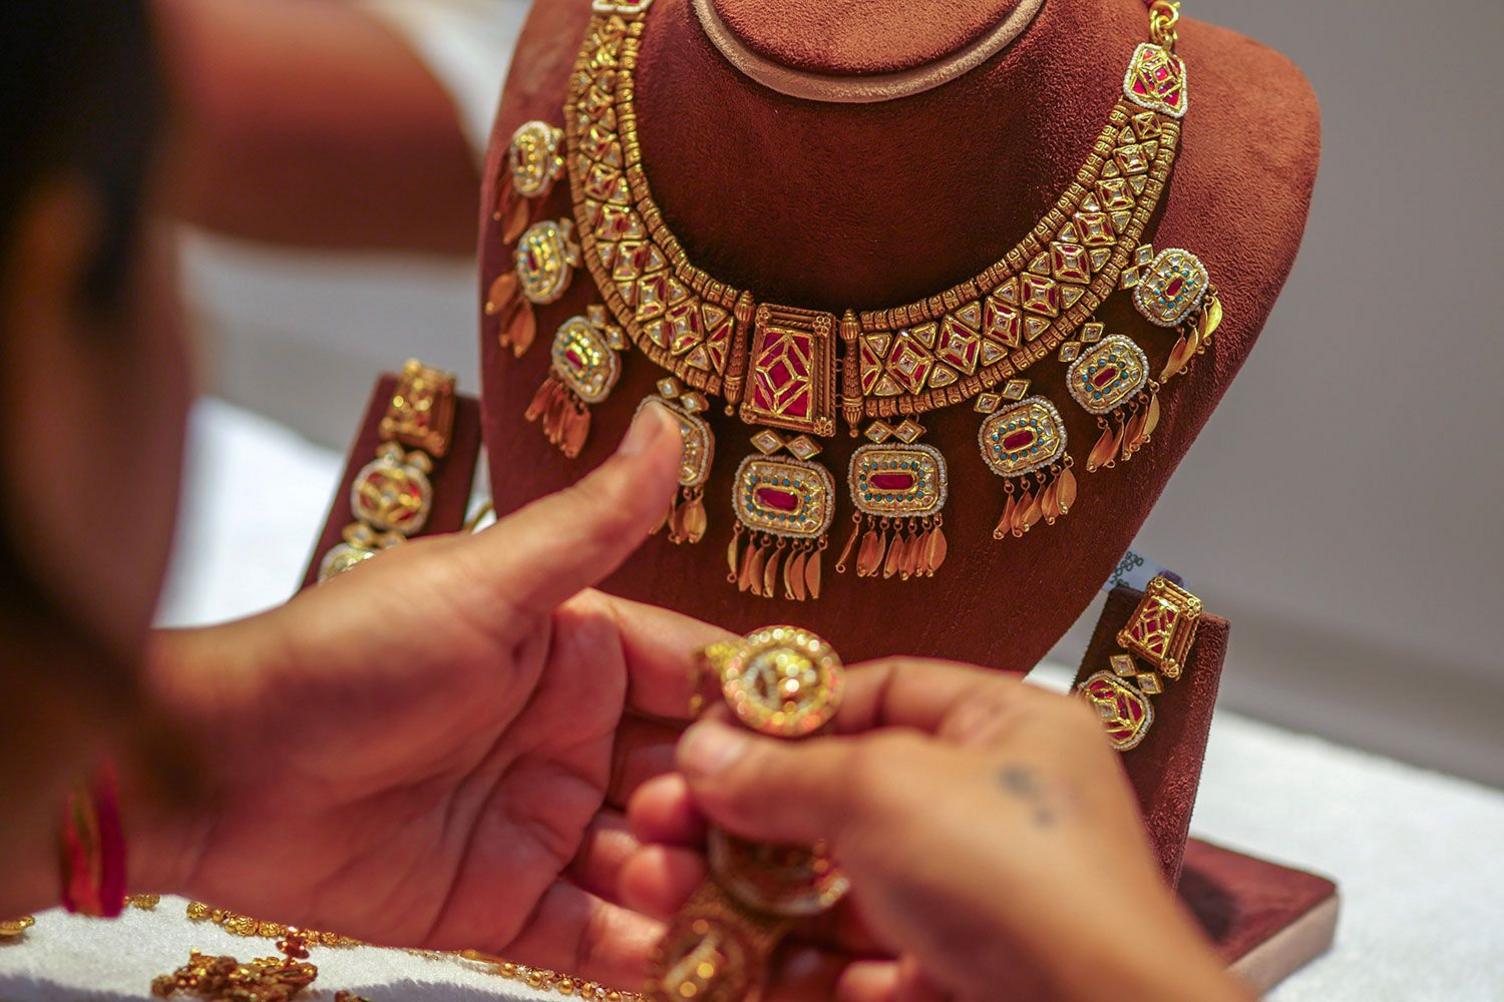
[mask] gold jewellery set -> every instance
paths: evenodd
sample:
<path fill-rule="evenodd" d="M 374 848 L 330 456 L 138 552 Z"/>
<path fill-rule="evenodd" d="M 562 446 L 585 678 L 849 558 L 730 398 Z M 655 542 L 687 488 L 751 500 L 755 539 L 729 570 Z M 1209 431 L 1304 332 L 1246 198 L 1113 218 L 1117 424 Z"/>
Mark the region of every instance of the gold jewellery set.
<path fill-rule="evenodd" d="M 982 273 L 916 303 L 838 315 L 764 302 L 695 266 L 654 200 L 637 130 L 636 67 L 653 0 L 597 1 L 569 83 L 562 127 L 541 121 L 523 123 L 512 139 L 495 211 L 515 266 L 495 279 L 485 305 L 503 344 L 522 356 L 537 337 L 536 307 L 560 301 L 578 270 L 588 271 L 601 301 L 560 324 L 550 347 L 550 372 L 525 412 L 567 456 L 577 456 L 589 433 L 591 407 L 611 395 L 632 347 L 665 372 L 656 396 L 678 419 L 685 444 L 680 493 L 664 520 L 675 542 L 699 542 L 710 523 L 702 495 L 716 452 L 707 414 L 712 396 L 756 431 L 734 477 L 727 577 L 744 592 L 766 597 L 818 598 L 837 503 L 835 478 L 816 458 L 840 421 L 868 440 L 852 456 L 847 476 L 853 523 L 835 566 L 863 577 L 932 576 L 946 559 L 947 459 L 923 439 L 920 415 L 968 402 L 979 414 L 978 442 L 983 463 L 1004 482 L 995 539 L 1016 537 L 1068 514 L 1079 487 L 1058 402 L 1031 390 L 1030 370 L 1050 358 L 1065 367 L 1071 400 L 1096 419 L 1100 432 L 1083 463 L 1088 473 L 1126 461 L 1148 444 L 1160 419 L 1159 390 L 1205 350 L 1224 313 L 1205 264 L 1187 249 L 1153 247 L 1144 238 L 1173 168 L 1189 100 L 1186 67 L 1175 51 L 1179 4 L 1156 0 L 1149 4 L 1149 39 L 1133 50 L 1117 100 L 1091 152 L 1053 206 L 1021 241 Z M 1101 304 L 1122 289 L 1145 320 L 1176 338 L 1163 365 L 1155 366 L 1139 343 L 1094 318 Z M 573 217 L 534 221 L 538 208 L 567 174 Z"/>
<path fill-rule="evenodd" d="M 429 477 L 450 448 L 455 414 L 455 375 L 425 366 L 417 360 L 409 360 L 404 366 L 379 427 L 380 441 L 375 458 L 358 472 L 352 486 L 349 501 L 355 520 L 344 528 L 341 541 L 324 554 L 317 571 L 320 584 L 347 571 L 423 530 L 433 504 L 433 490 Z"/>

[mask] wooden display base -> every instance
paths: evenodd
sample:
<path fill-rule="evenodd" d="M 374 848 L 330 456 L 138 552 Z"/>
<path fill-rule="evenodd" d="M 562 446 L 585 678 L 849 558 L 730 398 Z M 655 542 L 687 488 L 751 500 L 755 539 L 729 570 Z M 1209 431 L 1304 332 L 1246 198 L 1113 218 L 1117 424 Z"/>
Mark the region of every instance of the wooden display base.
<path fill-rule="evenodd" d="M 1334 942 L 1340 903 L 1336 884 L 1324 878 L 1194 839 L 1188 842 L 1178 891 L 1232 970 L 1261 995 L 1326 952 Z"/>

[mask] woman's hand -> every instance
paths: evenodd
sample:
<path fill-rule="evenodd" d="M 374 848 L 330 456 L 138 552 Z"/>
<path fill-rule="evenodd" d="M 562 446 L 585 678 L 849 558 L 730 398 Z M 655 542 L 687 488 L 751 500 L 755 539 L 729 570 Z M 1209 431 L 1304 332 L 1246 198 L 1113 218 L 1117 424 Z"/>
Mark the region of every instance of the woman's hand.
<path fill-rule="evenodd" d="M 668 917 L 706 874 L 698 846 L 706 819 L 741 836 L 778 843 L 826 842 L 852 882 L 849 899 L 811 935 L 812 948 L 791 950 L 775 979 L 776 997 L 867 1001 L 953 999 L 993 1002 L 1003 999 L 1222 1000 L 1248 997 L 1230 978 L 1163 881 L 1119 762 L 1086 705 L 979 669 L 932 662 L 896 661 L 853 669 L 835 735 L 789 744 L 728 725 L 723 711 L 689 729 L 678 751 L 679 772 L 658 777 L 640 788 L 629 811 L 633 831 L 647 846 L 623 867 L 623 899 L 650 913 Z"/>
<path fill-rule="evenodd" d="M 641 780 L 670 768 L 679 726 L 648 720 L 685 714 L 692 651 L 725 634 L 686 618 L 583 590 L 611 572 L 643 541 L 676 490 L 680 439 L 676 425 L 657 408 L 646 408 L 615 457 L 573 488 L 529 506 L 478 535 L 435 538 L 403 545 L 267 614 L 226 626 L 163 636 L 148 679 L 158 701 L 196 745 L 212 807 L 200 818 L 141 818 L 133 884 L 140 890 L 174 890 L 240 912 L 391 945 L 481 949 L 635 988 L 660 928 L 655 922 L 611 904 L 620 864 L 634 848 L 619 809 Z"/>

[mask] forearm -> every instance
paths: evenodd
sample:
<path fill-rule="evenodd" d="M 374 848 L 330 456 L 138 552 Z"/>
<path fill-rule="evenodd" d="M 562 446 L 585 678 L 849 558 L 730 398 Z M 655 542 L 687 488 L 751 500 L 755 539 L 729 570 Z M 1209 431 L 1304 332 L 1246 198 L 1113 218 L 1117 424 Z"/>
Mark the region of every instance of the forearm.
<path fill-rule="evenodd" d="M 179 129 L 173 155 L 175 211 L 188 220 L 227 235 L 312 248 L 402 250 L 468 255 L 474 251 L 479 175 L 448 95 L 404 42 L 352 3 L 278 0 L 157 0 L 168 62 L 177 83 Z"/>

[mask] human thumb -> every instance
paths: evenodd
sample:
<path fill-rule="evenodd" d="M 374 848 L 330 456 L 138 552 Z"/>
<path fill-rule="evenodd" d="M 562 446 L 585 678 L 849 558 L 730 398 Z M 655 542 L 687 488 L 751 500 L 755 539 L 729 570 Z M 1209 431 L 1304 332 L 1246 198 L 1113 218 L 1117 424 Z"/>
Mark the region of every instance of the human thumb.
<path fill-rule="evenodd" d="M 861 810 L 851 781 L 860 739 L 833 737 L 808 739 L 797 743 L 753 734 L 711 718 L 693 725 L 682 738 L 676 754 L 678 768 L 685 775 L 697 807 L 715 824 L 749 839 L 781 843 L 806 843 L 834 839 L 841 827 Z"/>
<path fill-rule="evenodd" d="M 496 587 L 509 604 L 541 614 L 548 613 L 574 594 L 599 582 L 619 567 L 659 523 L 677 487 L 682 441 L 677 422 L 661 404 L 651 403 L 641 408 L 614 455 L 575 485 L 527 505 L 474 538 L 489 571 L 499 575 Z"/>

